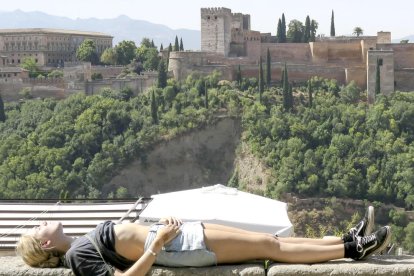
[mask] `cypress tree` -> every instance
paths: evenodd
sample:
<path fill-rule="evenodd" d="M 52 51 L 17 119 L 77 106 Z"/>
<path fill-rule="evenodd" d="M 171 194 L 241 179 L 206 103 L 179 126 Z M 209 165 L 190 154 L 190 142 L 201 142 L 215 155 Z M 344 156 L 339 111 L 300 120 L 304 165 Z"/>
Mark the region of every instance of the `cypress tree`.
<path fill-rule="evenodd" d="M 238 67 L 238 68 L 236 72 L 236 80 L 240 88 L 242 80 L 241 68 L 239 64 Z"/>
<path fill-rule="evenodd" d="M 281 76 L 281 80 L 280 84 L 281 88 L 283 88 L 284 82 L 284 69 L 282 69 Z"/>
<path fill-rule="evenodd" d="M 305 29 L 303 35 L 303 42 L 308 43 L 310 41 L 311 31 L 311 24 L 309 16 L 307 16 L 305 22 Z"/>
<path fill-rule="evenodd" d="M 283 108 L 284 106 L 285 110 L 289 110 L 290 108 L 290 98 L 289 96 L 290 90 L 288 78 L 287 66 L 286 63 L 285 63 L 283 75 Z"/>
<path fill-rule="evenodd" d="M 208 92 L 207 81 L 205 81 L 205 108 L 208 109 Z"/>
<path fill-rule="evenodd" d="M 1 94 L 0 95 L 0 122 L 4 122 L 6 121 L 6 117 L 5 113 L 4 104 Z"/>
<path fill-rule="evenodd" d="M 269 48 L 267 50 L 266 68 L 266 81 L 267 87 L 270 87 L 271 85 L 271 58 Z"/>
<path fill-rule="evenodd" d="M 158 107 L 156 101 L 155 92 L 154 94 L 154 89 L 152 89 L 151 94 L 151 107 L 152 123 L 154 124 L 158 124 Z"/>
<path fill-rule="evenodd" d="M 277 26 L 277 35 L 276 33 L 277 42 L 281 43 L 282 41 L 282 26 L 281 19 L 279 18 Z"/>
<path fill-rule="evenodd" d="M 180 38 L 180 44 L 179 49 L 180 51 L 184 51 L 184 48 L 182 38 Z"/>
<path fill-rule="evenodd" d="M 261 104 L 262 100 L 262 94 L 264 90 L 264 85 L 263 72 L 262 59 L 260 55 L 259 64 L 259 101 Z"/>
<path fill-rule="evenodd" d="M 168 47 L 168 51 L 171 52 L 173 51 L 172 44 L 170 43 Z"/>
<path fill-rule="evenodd" d="M 309 103 L 309 107 L 312 108 L 313 104 L 313 97 L 312 93 L 313 93 L 312 89 L 312 85 L 310 79 L 308 82 L 308 91 Z"/>
<path fill-rule="evenodd" d="M 282 22 L 281 27 L 282 25 L 281 31 L 282 43 L 286 43 L 287 39 L 286 38 L 286 22 L 284 13 L 282 13 Z"/>
<path fill-rule="evenodd" d="M 165 88 L 167 85 L 167 72 L 164 61 L 165 60 L 161 60 L 159 63 L 158 70 L 158 87 L 161 88 Z"/>
<path fill-rule="evenodd" d="M 381 59 L 377 58 L 376 65 L 376 73 L 375 90 L 375 95 L 377 95 L 381 93 L 380 82 L 380 60 Z"/>
<path fill-rule="evenodd" d="M 160 52 L 164 51 L 163 50 L 163 44 L 161 42 L 160 48 Z"/>
<path fill-rule="evenodd" d="M 310 37 L 309 41 L 311 42 L 315 42 L 316 38 L 316 22 L 315 20 L 311 20 L 310 31 Z"/>
<path fill-rule="evenodd" d="M 291 110 L 293 109 L 293 87 L 290 83 L 289 86 L 288 101 L 288 109 Z"/>
<path fill-rule="evenodd" d="M 335 37 L 335 31 L 334 16 L 334 12 L 332 9 L 331 20 L 330 35 L 331 37 Z"/>
<path fill-rule="evenodd" d="M 176 35 L 175 40 L 174 51 L 179 51 L 179 45 L 178 38 Z"/>
<path fill-rule="evenodd" d="M 155 48 L 155 45 L 153 40 L 151 40 L 151 47 L 154 48 Z"/>

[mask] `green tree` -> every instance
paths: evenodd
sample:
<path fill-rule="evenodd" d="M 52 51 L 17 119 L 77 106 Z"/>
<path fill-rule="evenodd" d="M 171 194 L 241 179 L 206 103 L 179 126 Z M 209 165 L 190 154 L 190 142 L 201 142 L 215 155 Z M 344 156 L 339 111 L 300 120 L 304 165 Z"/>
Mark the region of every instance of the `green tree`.
<path fill-rule="evenodd" d="M 281 43 L 282 41 L 282 23 L 280 18 L 279 18 L 277 26 L 277 30 L 276 34 L 277 42 Z"/>
<path fill-rule="evenodd" d="M 177 35 L 175 38 L 174 51 L 179 51 L 179 43 Z"/>
<path fill-rule="evenodd" d="M 281 24 L 282 22 L 281 27 L 282 25 L 281 32 L 281 39 L 282 37 L 281 41 L 282 43 L 286 43 L 287 41 L 286 32 L 287 34 L 286 22 L 284 13 L 282 13 L 282 19 Z"/>
<path fill-rule="evenodd" d="M 264 89 L 264 84 L 263 71 L 262 58 L 260 55 L 259 62 L 259 102 L 262 103 L 262 96 Z"/>
<path fill-rule="evenodd" d="M 375 94 L 377 95 L 381 93 L 381 87 L 380 68 L 381 64 L 380 63 L 380 58 L 377 58 L 376 63 L 376 72 L 375 89 Z"/>
<path fill-rule="evenodd" d="M 414 222 L 410 222 L 405 229 L 405 232 L 406 236 L 404 240 L 404 247 L 412 254 L 414 254 Z"/>
<path fill-rule="evenodd" d="M 239 87 L 241 86 L 242 78 L 241 68 L 239 64 L 238 67 L 236 71 L 236 79 L 237 83 L 239 86 Z"/>
<path fill-rule="evenodd" d="M 208 109 L 209 107 L 208 100 L 209 102 L 208 94 L 208 90 L 207 81 L 205 81 L 205 99 L 204 104 L 205 102 L 205 108 Z"/>
<path fill-rule="evenodd" d="M 5 110 L 4 108 L 4 104 L 1 94 L 0 95 L 0 122 L 5 122 L 6 118 Z"/>
<path fill-rule="evenodd" d="M 136 45 L 134 41 L 131 41 L 123 40 L 116 46 L 117 60 L 117 64 L 121 65 L 125 65 L 130 64 L 132 60 L 136 57 L 136 49 L 137 49 Z"/>
<path fill-rule="evenodd" d="M 158 107 L 157 103 L 154 89 L 152 89 L 151 92 L 151 109 L 152 123 L 154 124 L 158 124 Z"/>
<path fill-rule="evenodd" d="M 289 97 L 290 91 L 290 86 L 288 78 L 287 64 L 285 63 L 284 69 L 283 72 L 283 106 L 285 110 L 290 110 L 291 106 L 290 105 L 290 95 Z"/>
<path fill-rule="evenodd" d="M 303 42 L 308 43 L 310 41 L 311 33 L 311 23 L 310 18 L 311 17 L 307 16 L 305 21 L 305 25 L 303 35 Z"/>
<path fill-rule="evenodd" d="M 39 74 L 39 69 L 35 59 L 31 57 L 26 57 L 28 58 L 24 58 L 22 64 L 21 63 L 21 68 L 22 68 L 29 71 L 29 77 L 34 78 L 36 78 Z"/>
<path fill-rule="evenodd" d="M 158 86 L 159 88 L 163 88 L 167 86 L 167 71 L 164 60 L 163 59 L 159 62 L 158 73 Z"/>
<path fill-rule="evenodd" d="M 359 27 L 355 27 L 353 30 L 353 34 L 357 36 L 358 37 L 363 34 L 363 29 Z"/>
<path fill-rule="evenodd" d="M 180 38 L 180 44 L 179 49 L 180 51 L 184 51 L 184 48 L 182 38 Z"/>
<path fill-rule="evenodd" d="M 156 47 L 153 40 L 151 40 L 151 46 L 152 48 L 156 48 Z"/>
<path fill-rule="evenodd" d="M 163 45 L 161 42 L 160 49 L 159 51 L 162 52 L 164 50 Z"/>
<path fill-rule="evenodd" d="M 266 81 L 267 87 L 270 87 L 271 85 L 271 58 L 269 48 L 267 50 L 266 67 Z"/>
<path fill-rule="evenodd" d="M 311 109 L 313 105 L 313 94 L 311 81 L 308 81 L 308 87 L 307 91 L 308 90 L 309 106 Z"/>
<path fill-rule="evenodd" d="M 298 43 L 302 41 L 304 27 L 302 23 L 302 22 L 299 21 L 294 19 L 295 20 L 291 20 L 288 27 L 287 36 L 290 42 L 294 43 Z"/>
<path fill-rule="evenodd" d="M 63 71 L 59 70 L 53 70 L 49 73 L 48 73 L 47 77 L 50 78 L 63 78 L 64 74 Z"/>
<path fill-rule="evenodd" d="M 142 39 L 140 45 L 141 47 L 152 48 L 153 41 L 152 43 L 151 40 L 149 38 L 145 37 L 143 38 Z"/>
<path fill-rule="evenodd" d="M 312 19 L 311 21 L 311 25 L 310 30 L 311 30 L 310 35 L 310 40 L 308 41 L 312 42 L 315 42 L 316 38 L 316 34 L 318 27 L 318 23 L 317 21 Z"/>
<path fill-rule="evenodd" d="M 109 48 L 105 49 L 100 58 L 100 61 L 105 64 L 112 65 L 117 65 L 118 59 L 117 52 L 115 48 Z"/>
<path fill-rule="evenodd" d="M 173 51 L 172 44 L 170 43 L 168 47 L 168 51 L 171 52 Z"/>
<path fill-rule="evenodd" d="M 97 55 L 95 42 L 93 40 L 89 39 L 85 39 L 80 45 L 76 51 L 76 56 L 79 61 L 91 62 L 93 65 L 97 64 L 99 60 Z"/>
<path fill-rule="evenodd" d="M 335 37 L 335 31 L 334 16 L 334 12 L 332 9 L 331 18 L 331 22 L 330 31 L 330 35 L 331 37 Z"/>

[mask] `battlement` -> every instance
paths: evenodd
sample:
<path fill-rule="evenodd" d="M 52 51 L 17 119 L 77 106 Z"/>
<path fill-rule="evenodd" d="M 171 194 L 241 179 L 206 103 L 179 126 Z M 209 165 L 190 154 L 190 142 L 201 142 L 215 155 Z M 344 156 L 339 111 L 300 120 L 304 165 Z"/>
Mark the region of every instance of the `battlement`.
<path fill-rule="evenodd" d="M 214 7 L 210 8 L 201 8 L 201 15 L 223 15 L 230 16 L 232 15 L 231 11 L 232 10 L 227 8 L 221 7 Z"/>

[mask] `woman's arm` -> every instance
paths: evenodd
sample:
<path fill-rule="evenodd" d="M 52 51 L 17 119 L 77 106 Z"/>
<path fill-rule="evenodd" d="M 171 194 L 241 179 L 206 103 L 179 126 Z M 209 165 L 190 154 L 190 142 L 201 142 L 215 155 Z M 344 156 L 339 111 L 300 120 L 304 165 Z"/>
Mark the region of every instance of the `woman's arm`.
<path fill-rule="evenodd" d="M 175 220 L 170 220 L 168 224 L 157 232 L 157 236 L 149 247 L 144 253 L 128 270 L 124 272 L 116 271 L 114 276 L 121 276 L 119 275 L 128 276 L 144 276 L 151 268 L 156 258 L 156 256 L 161 250 L 164 245 L 169 242 L 177 236 L 180 232 L 179 228 L 181 224 L 180 220 L 173 219 Z"/>

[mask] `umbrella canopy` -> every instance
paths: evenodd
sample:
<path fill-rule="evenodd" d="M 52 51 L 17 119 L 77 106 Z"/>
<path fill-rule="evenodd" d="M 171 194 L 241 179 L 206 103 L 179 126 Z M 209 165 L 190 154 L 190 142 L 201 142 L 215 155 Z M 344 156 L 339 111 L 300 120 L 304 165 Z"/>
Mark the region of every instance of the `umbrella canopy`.
<path fill-rule="evenodd" d="M 157 222 L 161 218 L 170 216 L 174 216 L 185 221 L 201 221 L 207 223 L 215 223 L 239 228 L 252 231 L 276 234 L 280 236 L 290 236 L 293 232 L 293 227 L 287 215 L 287 204 L 283 202 L 252 194 L 240 191 L 236 189 L 217 184 L 217 185 L 196 189 L 153 195 L 153 199 L 139 215 L 139 224 L 148 225 Z"/>

